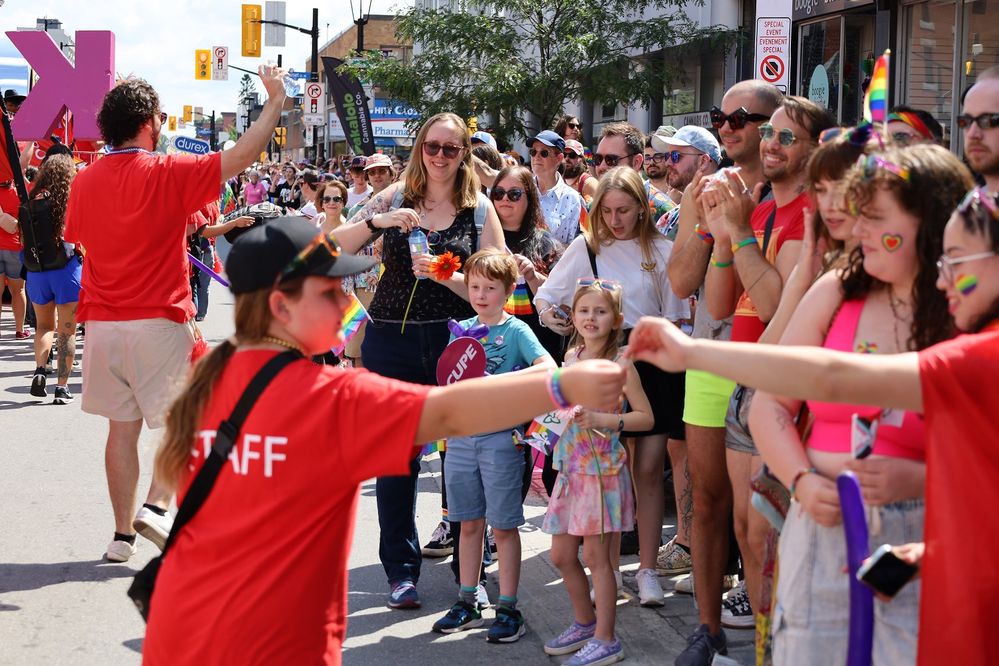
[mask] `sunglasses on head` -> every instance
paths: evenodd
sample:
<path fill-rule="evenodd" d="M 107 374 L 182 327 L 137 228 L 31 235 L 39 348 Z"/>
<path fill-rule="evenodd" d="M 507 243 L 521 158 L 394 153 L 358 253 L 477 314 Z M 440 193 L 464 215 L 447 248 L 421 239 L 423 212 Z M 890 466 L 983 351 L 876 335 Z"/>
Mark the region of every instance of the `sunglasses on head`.
<path fill-rule="evenodd" d="M 330 259 L 340 256 L 340 248 L 331 233 L 330 235 L 319 233 L 313 241 L 299 252 L 278 275 L 273 286 L 276 288 L 278 284 L 298 271 L 307 266 L 312 255 L 320 248 L 325 248 L 328 254 Z"/>
<path fill-rule="evenodd" d="M 594 278 L 581 278 L 577 280 L 576 285 L 577 289 L 596 286 L 610 292 L 616 292 L 622 289 L 621 283 L 613 280 Z"/>
<path fill-rule="evenodd" d="M 323 196 L 321 201 L 325 204 L 332 203 L 343 203 L 344 200 L 342 196 L 337 195 L 333 196 Z"/>
<path fill-rule="evenodd" d="M 557 153 L 555 151 L 546 149 L 537 149 L 531 148 L 528 152 L 530 157 L 540 156 L 541 158 L 546 159 L 552 155 Z"/>
<path fill-rule="evenodd" d="M 962 129 L 966 129 L 970 128 L 972 124 L 976 124 L 982 130 L 999 127 L 999 113 L 985 113 L 977 116 L 972 116 L 964 114 L 957 117 L 957 124 Z"/>
<path fill-rule="evenodd" d="M 594 165 L 598 166 L 605 161 L 609 167 L 614 167 L 618 165 L 621 160 L 628 159 L 637 153 L 630 153 L 625 156 L 620 156 L 611 154 L 603 155 L 595 152 L 592 159 Z"/>
<path fill-rule="evenodd" d="M 999 205 L 994 197 L 982 189 L 976 187 L 967 194 L 959 205 L 956 210 L 960 214 L 966 216 L 974 209 L 980 207 L 985 209 L 994 219 L 999 220 Z"/>
<path fill-rule="evenodd" d="M 788 147 L 794 144 L 798 139 L 790 128 L 785 128 L 777 132 L 771 123 L 765 123 L 759 126 L 759 134 L 762 140 L 767 141 L 771 141 L 776 136 L 780 145 L 784 147 Z"/>
<path fill-rule="evenodd" d="M 511 188 L 508 190 L 499 187 L 495 187 L 491 190 L 490 195 L 491 199 L 495 201 L 501 201 L 506 196 L 510 202 L 517 202 L 524 196 L 524 190 L 520 188 Z"/>
<path fill-rule="evenodd" d="M 726 114 L 718 107 L 714 105 L 709 112 L 711 123 L 715 129 L 720 129 L 727 122 L 732 130 L 739 130 L 745 127 L 748 122 L 758 122 L 769 120 L 770 116 L 756 113 L 750 113 L 745 107 L 741 107 L 730 114 Z"/>
<path fill-rule="evenodd" d="M 428 156 L 432 157 L 438 155 L 438 153 L 443 152 L 444 157 L 448 159 L 452 159 L 459 156 L 465 147 L 452 144 L 442 144 L 438 142 L 423 142 L 423 152 Z"/>
<path fill-rule="evenodd" d="M 863 180 L 868 181 L 876 177 L 879 172 L 884 171 L 891 173 L 907 183 L 910 177 L 910 173 L 908 168 L 897 165 L 882 158 L 876 155 L 867 155 L 859 157 L 857 164 L 861 169 Z"/>

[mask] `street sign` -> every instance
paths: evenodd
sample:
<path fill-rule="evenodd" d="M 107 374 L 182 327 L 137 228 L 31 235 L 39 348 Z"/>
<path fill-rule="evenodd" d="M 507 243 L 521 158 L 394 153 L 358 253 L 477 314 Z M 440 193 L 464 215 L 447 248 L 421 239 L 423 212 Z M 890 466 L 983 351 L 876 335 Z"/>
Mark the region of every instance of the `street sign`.
<path fill-rule="evenodd" d="M 325 84 L 318 82 L 309 82 L 304 85 L 304 99 L 303 106 L 305 115 L 325 114 Z M 324 124 L 322 120 L 315 124 Z"/>
<path fill-rule="evenodd" d="M 211 80 L 211 51 L 208 49 L 195 49 L 195 80 Z"/>
<path fill-rule="evenodd" d="M 755 77 L 774 85 L 783 92 L 787 92 L 789 84 L 789 65 L 790 61 L 792 0 L 756 0 L 756 62 Z"/>
<path fill-rule="evenodd" d="M 258 21 L 262 19 L 262 9 L 260 5 L 256 4 L 241 4 L 241 55 L 244 57 L 261 57 L 261 25 Z"/>
<path fill-rule="evenodd" d="M 325 124 L 324 119 L 324 114 L 319 113 L 314 114 L 305 113 L 307 114 L 303 114 L 303 123 L 308 126 L 321 126 Z"/>
<path fill-rule="evenodd" d="M 210 152 L 210 146 L 208 142 L 184 136 L 176 136 L 173 140 L 173 144 L 176 149 L 183 152 L 187 152 L 202 155 Z"/>
<path fill-rule="evenodd" d="M 228 80 L 228 48 L 224 46 L 217 46 L 212 49 L 214 55 L 212 73 L 212 80 Z"/>
<path fill-rule="evenodd" d="M 285 47 L 285 26 L 269 24 L 264 24 L 264 45 L 268 46 Z M 286 23 L 286 3 L 283 1 L 269 1 L 265 3 L 265 20 L 274 21 Z"/>
<path fill-rule="evenodd" d="M 311 77 L 311 72 L 298 72 L 292 69 L 288 69 L 288 76 L 295 79 L 299 80 L 303 80 L 308 81 Z"/>

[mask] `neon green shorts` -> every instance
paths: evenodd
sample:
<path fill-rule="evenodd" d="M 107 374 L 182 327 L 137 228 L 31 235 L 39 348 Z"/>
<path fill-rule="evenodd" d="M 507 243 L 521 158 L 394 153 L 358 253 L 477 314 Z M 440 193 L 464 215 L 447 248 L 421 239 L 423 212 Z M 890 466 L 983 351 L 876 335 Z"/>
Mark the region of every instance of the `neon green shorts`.
<path fill-rule="evenodd" d="M 726 428 L 725 418 L 730 398 L 736 385 L 734 381 L 706 372 L 693 370 L 688 370 L 686 374 L 685 399 L 683 418 L 684 423 L 703 427 Z"/>

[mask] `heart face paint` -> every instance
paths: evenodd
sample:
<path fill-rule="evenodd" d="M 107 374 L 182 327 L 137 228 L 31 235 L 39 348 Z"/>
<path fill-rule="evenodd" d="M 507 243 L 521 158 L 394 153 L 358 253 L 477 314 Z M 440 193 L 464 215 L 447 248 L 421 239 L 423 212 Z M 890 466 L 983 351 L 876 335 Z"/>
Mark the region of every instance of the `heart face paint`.
<path fill-rule="evenodd" d="M 968 296 L 976 290 L 978 285 L 978 277 L 972 274 L 958 274 L 955 278 L 955 287 L 963 296 Z"/>
<path fill-rule="evenodd" d="M 903 239 L 900 234 L 886 234 L 888 233 L 882 235 L 881 242 L 882 240 L 882 245 L 888 252 L 893 253 L 902 247 Z"/>

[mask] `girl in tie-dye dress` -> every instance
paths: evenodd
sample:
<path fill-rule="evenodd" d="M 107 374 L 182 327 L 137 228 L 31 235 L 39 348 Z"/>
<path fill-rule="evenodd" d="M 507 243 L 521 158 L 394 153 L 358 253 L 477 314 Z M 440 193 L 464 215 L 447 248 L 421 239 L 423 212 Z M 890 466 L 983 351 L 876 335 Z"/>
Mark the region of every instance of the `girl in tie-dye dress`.
<path fill-rule="evenodd" d="M 563 633 L 545 644 L 546 654 L 559 655 L 580 651 L 566 664 L 611 663 L 623 657 L 623 647 L 614 632 L 617 588 L 611 534 L 634 525 L 634 499 L 626 451 L 620 439 L 621 431 L 643 431 L 652 427 L 653 415 L 639 378 L 632 364 L 622 358 L 620 340 L 623 321 L 621 284 L 610 280 L 582 279 L 577 282 L 572 311 L 575 333 L 564 366 L 586 359 L 611 359 L 627 365 L 628 376 L 625 392 L 630 409 L 609 413 L 577 409 L 556 445 L 553 462 L 559 473 L 542 528 L 552 536 L 551 560 L 562 574 L 574 611 L 574 622 Z M 583 546 L 583 556 L 592 576 L 596 614 L 591 601 L 586 576 L 578 556 L 580 541 Z"/>

